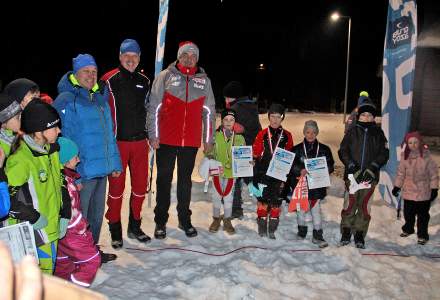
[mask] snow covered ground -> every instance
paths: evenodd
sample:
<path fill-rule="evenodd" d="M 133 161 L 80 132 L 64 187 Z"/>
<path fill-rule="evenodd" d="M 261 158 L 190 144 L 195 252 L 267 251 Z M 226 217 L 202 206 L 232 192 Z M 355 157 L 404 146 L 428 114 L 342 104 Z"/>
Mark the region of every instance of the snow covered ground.
<path fill-rule="evenodd" d="M 221 231 L 215 234 L 209 233 L 207 229 L 212 219 L 212 206 L 208 194 L 204 194 L 202 179 L 197 175 L 197 166 L 193 174 L 192 209 L 192 222 L 200 234 L 195 238 L 187 238 L 182 230 L 177 229 L 175 185 L 173 187 L 167 240 L 154 240 L 145 246 L 124 237 L 124 249 L 115 252 L 109 245 L 110 239 L 107 224 L 103 224 L 101 243 L 105 251 L 117 253 L 118 257 L 116 261 L 103 265 L 92 288 L 106 295 L 111 299 L 354 299 L 440 299 L 440 259 L 431 256 L 440 257 L 440 205 L 437 199 L 431 210 L 430 233 L 431 239 L 426 246 L 418 246 L 414 235 L 407 238 L 399 237 L 404 220 L 396 220 L 396 210 L 386 206 L 376 193 L 372 211 L 372 219 L 367 237 L 365 250 L 356 249 L 353 245 L 338 248 L 340 213 L 343 201 L 343 181 L 332 175 L 332 186 L 329 190 L 329 195 L 323 202 L 324 236 L 331 246 L 321 251 L 310 240 L 311 223 L 306 240 L 296 240 L 297 227 L 296 216 L 288 212 L 284 205 L 276 241 L 258 237 L 256 230 L 255 202 L 247 194 L 247 188 L 243 189 L 245 216 L 242 220 L 233 220 L 237 233 L 231 236 Z M 316 119 L 320 128 L 319 140 L 331 146 L 337 164 L 342 165 L 337 158 L 337 150 L 343 134 L 342 116 L 331 114 L 304 114 L 288 113 L 283 125 L 294 134 L 294 143 L 301 142 L 304 120 Z M 146 233 L 152 236 L 154 228 L 154 196 L 151 207 L 145 202 L 142 227 Z M 128 203 L 126 200 L 123 207 L 123 228 L 127 227 Z M 267 126 L 267 115 L 260 115 L 263 126 Z M 222 255 L 242 247 L 249 247 L 226 255 Z M 374 254 L 395 254 L 409 256 L 369 255 Z M 171 247 L 186 249 L 187 251 L 175 249 L 160 250 Z M 198 161 L 203 156 L 199 152 Z M 129 196 L 128 190 L 125 196 L 127 200 Z M 212 256 L 203 253 L 220 255 Z"/>

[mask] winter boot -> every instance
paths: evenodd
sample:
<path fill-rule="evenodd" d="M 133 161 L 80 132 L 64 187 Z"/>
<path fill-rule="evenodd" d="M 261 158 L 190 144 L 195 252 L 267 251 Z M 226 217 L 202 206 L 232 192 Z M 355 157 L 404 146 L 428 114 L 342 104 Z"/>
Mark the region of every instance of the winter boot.
<path fill-rule="evenodd" d="M 277 229 L 279 222 L 279 218 L 274 218 L 270 217 L 269 220 L 268 230 L 269 232 L 269 238 L 271 239 L 275 239 L 275 234 L 274 234 Z"/>
<path fill-rule="evenodd" d="M 197 230 L 192 225 L 190 221 L 186 226 L 183 226 L 179 221 L 178 228 L 184 231 L 186 236 L 192 238 L 192 237 L 196 237 L 198 234 Z"/>
<path fill-rule="evenodd" d="M 267 218 L 265 217 L 259 217 L 257 218 L 258 230 L 258 234 L 262 237 L 267 236 Z"/>
<path fill-rule="evenodd" d="M 356 247 L 361 249 L 365 249 L 365 244 L 363 232 L 359 231 L 356 231 L 354 235 L 354 239 Z"/>
<path fill-rule="evenodd" d="M 219 229 L 221 224 L 221 218 L 219 217 L 213 217 L 213 221 L 209 227 L 209 232 L 214 233 L 218 232 Z"/>
<path fill-rule="evenodd" d="M 108 223 L 112 241 L 111 240 L 111 245 L 114 249 L 118 249 L 122 248 L 123 244 L 122 231 L 121 221 L 114 223 Z"/>
<path fill-rule="evenodd" d="M 313 243 L 318 245 L 320 249 L 321 248 L 324 248 L 328 246 L 328 243 L 324 240 L 323 235 L 323 230 L 321 229 L 319 230 L 313 230 L 313 236 L 312 241 Z"/>
<path fill-rule="evenodd" d="M 109 262 L 117 259 L 117 255 L 110 253 L 106 253 L 101 250 L 99 245 L 96 245 L 97 248 L 99 252 L 101 259 L 101 266 L 103 263 L 107 263 Z"/>
<path fill-rule="evenodd" d="M 129 222 L 127 230 L 127 234 L 128 238 L 135 239 L 142 243 L 147 243 L 151 241 L 151 238 L 143 232 L 140 226 L 141 224 L 141 219 L 139 220 L 135 220 L 130 213 L 129 220 Z"/>
<path fill-rule="evenodd" d="M 162 225 L 156 224 L 154 232 L 154 237 L 157 239 L 165 239 L 166 237 L 166 225 Z"/>
<path fill-rule="evenodd" d="M 234 219 L 236 218 L 241 220 L 242 219 L 244 215 L 243 212 L 243 208 L 241 207 L 232 207 L 232 213 L 231 218 Z"/>
<path fill-rule="evenodd" d="M 224 218 L 223 221 L 223 230 L 227 232 L 227 233 L 231 235 L 234 234 L 235 234 L 235 230 L 231 222 L 231 218 Z"/>
<path fill-rule="evenodd" d="M 428 241 L 428 239 L 422 238 L 418 238 L 418 244 L 421 245 L 425 245 Z"/>
<path fill-rule="evenodd" d="M 307 234 L 308 228 L 307 226 L 302 226 L 298 225 L 298 231 L 297 236 L 302 239 L 304 239 L 305 238 Z"/>
<path fill-rule="evenodd" d="M 351 234 L 352 236 L 351 229 L 348 227 L 342 227 L 341 232 L 342 230 L 342 234 L 340 242 L 340 246 L 345 246 L 351 243 Z"/>

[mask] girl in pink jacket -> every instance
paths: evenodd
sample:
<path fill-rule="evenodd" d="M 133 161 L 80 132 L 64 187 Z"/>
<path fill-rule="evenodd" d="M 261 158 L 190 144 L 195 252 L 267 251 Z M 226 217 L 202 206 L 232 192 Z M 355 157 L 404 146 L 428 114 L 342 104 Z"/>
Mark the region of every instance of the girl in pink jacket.
<path fill-rule="evenodd" d="M 414 233 L 415 220 L 417 215 L 417 228 L 418 244 L 422 245 L 426 244 L 429 239 L 428 228 L 429 219 L 430 219 L 429 211 L 432 201 L 437 198 L 439 183 L 438 166 L 432 158 L 427 148 L 422 143 L 421 135 L 417 132 L 411 132 L 406 134 L 403 145 L 403 150 L 401 159 L 399 164 L 392 194 L 397 197 L 402 188 L 401 196 L 404 201 L 404 215 L 405 223 L 402 229 L 401 237 L 406 237 Z"/>
<path fill-rule="evenodd" d="M 79 162 L 78 153 L 78 148 L 72 140 L 62 137 L 57 139 L 60 146 L 60 154 L 59 152 L 60 162 L 64 165 L 63 174 L 64 180 L 63 193 L 69 193 L 72 212 L 65 237 L 59 241 L 58 246 L 56 265 L 54 275 L 70 281 L 84 287 L 89 287 L 94 279 L 101 262 L 100 252 L 94 242 L 91 231 L 87 229 L 88 223 L 86 219 L 82 216 L 79 192 L 74 181 L 79 178 L 79 174 L 75 170 L 76 166 Z"/>

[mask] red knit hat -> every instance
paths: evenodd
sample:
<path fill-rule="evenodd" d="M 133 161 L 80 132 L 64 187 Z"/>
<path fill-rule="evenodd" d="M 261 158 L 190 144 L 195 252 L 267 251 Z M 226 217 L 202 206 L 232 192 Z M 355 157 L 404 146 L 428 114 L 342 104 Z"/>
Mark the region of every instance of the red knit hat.
<path fill-rule="evenodd" d="M 404 158 L 405 160 L 408 159 L 408 158 L 410 151 L 408 144 L 409 139 L 413 137 L 419 140 L 419 148 L 420 156 L 423 157 L 423 153 L 424 147 L 422 140 L 422 137 L 419 132 L 415 131 L 414 132 L 410 132 L 405 135 L 404 142 L 402 143 L 402 147 L 405 146 L 404 153 Z"/>

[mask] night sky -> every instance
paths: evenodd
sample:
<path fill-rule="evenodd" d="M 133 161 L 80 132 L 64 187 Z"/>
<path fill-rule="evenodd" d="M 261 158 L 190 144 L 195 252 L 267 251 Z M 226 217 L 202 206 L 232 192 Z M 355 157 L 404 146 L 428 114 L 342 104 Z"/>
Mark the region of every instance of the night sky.
<path fill-rule="evenodd" d="M 208 0 L 200 1 L 170 0 L 170 6 L 167 30 L 164 67 L 175 60 L 179 41 L 193 40 L 200 48 L 200 65 L 205 69 L 212 81 L 215 95 L 220 106 L 222 101 L 222 88 L 229 80 L 241 80 L 251 94 L 269 102 L 284 102 L 292 108 L 311 109 L 329 111 L 332 102 L 339 106 L 344 97 L 348 21 L 342 18 L 335 24 L 328 18 L 334 10 L 352 17 L 351 49 L 349 87 L 349 109 L 355 105 L 360 90 L 368 90 L 372 99 L 380 101 L 382 81 L 377 75 L 382 60 L 388 0 L 359 1 L 268 1 Z M 121 41 L 126 38 L 136 38 L 142 47 L 141 66 L 147 75 L 153 77 L 158 13 L 158 0 L 146 1 L 73 1 L 71 7 L 57 6 L 57 4 L 37 1 L 26 3 L 19 1 L 11 1 L 2 8 L 5 15 L 14 16 L 13 21 L 2 18 L 3 31 L 0 76 L 3 85 L 18 77 L 27 77 L 37 82 L 42 90 L 55 97 L 57 84 L 62 75 L 71 69 L 71 59 L 79 53 L 91 53 L 98 63 L 100 75 L 118 65 L 118 52 Z M 257 70 L 260 63 L 265 64 L 266 70 Z M 52 14 L 49 10 L 58 11 Z M 18 27 L 27 28 L 21 31 Z"/>

